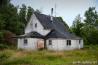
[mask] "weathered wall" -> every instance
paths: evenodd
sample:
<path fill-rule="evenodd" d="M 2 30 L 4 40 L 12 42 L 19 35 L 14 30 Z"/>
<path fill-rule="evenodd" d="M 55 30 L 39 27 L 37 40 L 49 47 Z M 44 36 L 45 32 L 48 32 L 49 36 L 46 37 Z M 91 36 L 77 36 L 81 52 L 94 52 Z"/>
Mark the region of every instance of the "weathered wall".
<path fill-rule="evenodd" d="M 79 40 L 71 40 L 71 45 L 69 47 L 67 44 L 67 40 L 63 39 L 52 39 L 52 45 L 49 45 L 49 40 L 45 41 L 47 42 L 47 49 L 50 50 L 71 50 L 76 49 L 83 48 L 83 42 L 82 40 L 80 44 L 79 45 Z"/>
<path fill-rule="evenodd" d="M 37 44 L 38 40 L 42 40 L 41 39 L 33 38 L 26 38 L 28 41 L 27 45 L 24 45 L 24 38 L 20 38 L 19 40 L 18 38 L 18 49 L 21 48 L 22 49 L 33 50 L 37 50 L 38 48 L 37 49 Z"/>
<path fill-rule="evenodd" d="M 44 28 L 35 15 L 34 13 L 31 17 L 31 18 L 25 29 L 25 33 L 29 33 L 30 32 L 35 31 L 43 35 L 45 35 L 49 33 L 51 31 L 49 30 L 45 30 Z M 35 27 L 35 25 L 37 22 L 37 27 Z"/>

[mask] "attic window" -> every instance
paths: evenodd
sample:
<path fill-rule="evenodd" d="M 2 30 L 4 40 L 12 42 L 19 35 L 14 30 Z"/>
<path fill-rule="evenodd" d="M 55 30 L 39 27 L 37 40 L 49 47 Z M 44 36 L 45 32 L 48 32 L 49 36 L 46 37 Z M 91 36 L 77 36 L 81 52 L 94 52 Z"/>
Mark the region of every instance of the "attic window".
<path fill-rule="evenodd" d="M 35 29 L 37 27 L 37 23 L 35 23 Z"/>
<path fill-rule="evenodd" d="M 49 40 L 49 45 L 52 45 L 52 40 Z"/>
<path fill-rule="evenodd" d="M 71 40 L 67 40 L 67 46 L 70 46 L 71 44 Z"/>
<path fill-rule="evenodd" d="M 24 45 L 27 45 L 28 42 L 27 39 L 24 39 Z"/>

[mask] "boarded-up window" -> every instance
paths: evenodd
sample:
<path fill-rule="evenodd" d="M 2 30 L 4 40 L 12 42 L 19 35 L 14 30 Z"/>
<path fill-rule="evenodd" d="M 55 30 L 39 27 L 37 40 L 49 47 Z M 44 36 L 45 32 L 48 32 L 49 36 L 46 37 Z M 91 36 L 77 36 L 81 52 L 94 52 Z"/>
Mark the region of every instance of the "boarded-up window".
<path fill-rule="evenodd" d="M 67 46 L 70 46 L 71 44 L 71 40 L 67 40 Z"/>
<path fill-rule="evenodd" d="M 27 45 L 28 42 L 27 39 L 24 39 L 24 45 Z"/>
<path fill-rule="evenodd" d="M 49 40 L 49 45 L 52 45 L 52 40 Z"/>

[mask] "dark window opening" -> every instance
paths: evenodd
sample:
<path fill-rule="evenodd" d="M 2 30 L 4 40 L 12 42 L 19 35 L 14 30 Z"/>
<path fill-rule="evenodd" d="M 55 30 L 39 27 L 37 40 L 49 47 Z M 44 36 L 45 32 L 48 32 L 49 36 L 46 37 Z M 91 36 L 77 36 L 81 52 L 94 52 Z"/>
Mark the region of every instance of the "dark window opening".
<path fill-rule="evenodd" d="M 28 42 L 27 39 L 24 39 L 24 45 L 27 45 Z"/>
<path fill-rule="evenodd" d="M 81 40 L 79 40 L 79 45 L 81 42 Z"/>
<path fill-rule="evenodd" d="M 52 45 L 52 40 L 49 40 L 49 45 Z"/>
<path fill-rule="evenodd" d="M 67 40 L 67 46 L 70 46 L 71 44 L 71 40 Z"/>
<path fill-rule="evenodd" d="M 37 26 L 37 22 L 35 25 L 35 29 Z"/>

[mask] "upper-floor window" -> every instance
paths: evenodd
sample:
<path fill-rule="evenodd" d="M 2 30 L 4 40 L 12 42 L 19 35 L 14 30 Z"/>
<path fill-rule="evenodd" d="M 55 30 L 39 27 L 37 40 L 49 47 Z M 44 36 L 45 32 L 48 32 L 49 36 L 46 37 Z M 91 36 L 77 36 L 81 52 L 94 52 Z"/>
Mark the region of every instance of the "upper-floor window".
<path fill-rule="evenodd" d="M 24 39 L 24 45 L 27 45 L 28 42 L 27 39 Z"/>
<path fill-rule="evenodd" d="M 49 40 L 49 45 L 52 45 L 52 40 Z"/>
<path fill-rule="evenodd" d="M 37 28 L 37 23 L 35 23 L 35 28 Z"/>
<path fill-rule="evenodd" d="M 71 40 L 67 40 L 67 46 L 70 46 L 71 44 Z"/>

